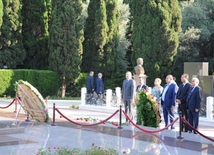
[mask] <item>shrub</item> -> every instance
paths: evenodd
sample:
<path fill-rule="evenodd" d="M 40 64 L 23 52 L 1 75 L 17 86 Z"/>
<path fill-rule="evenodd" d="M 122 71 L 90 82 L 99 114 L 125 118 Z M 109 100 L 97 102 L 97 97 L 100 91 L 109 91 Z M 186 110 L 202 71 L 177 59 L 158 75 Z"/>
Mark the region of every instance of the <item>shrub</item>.
<path fill-rule="evenodd" d="M 48 150 L 40 149 L 38 153 L 38 155 L 119 155 L 119 153 L 115 150 L 111 148 L 106 149 L 100 148 L 102 147 L 93 146 L 93 145 L 92 143 L 92 147 L 91 147 L 88 149 L 84 151 L 78 148 L 69 149 L 67 148 L 57 148 L 55 146 L 53 152 L 49 147 Z M 126 154 L 125 152 L 122 154 Z"/>
<path fill-rule="evenodd" d="M 142 125 L 152 127 L 158 127 L 159 121 L 160 123 L 160 118 L 158 114 L 158 105 L 152 95 L 147 93 L 145 90 L 141 90 L 136 96 L 137 114 L 137 123 L 138 125 Z"/>
<path fill-rule="evenodd" d="M 27 70 L 21 69 L 17 69 L 19 70 L 0 70 L 0 95 L 2 96 L 7 95 L 11 96 L 15 96 L 15 94 L 14 85 L 16 81 L 22 80 L 26 81 L 30 83 L 36 88 L 37 88 L 40 93 L 45 97 L 49 95 L 55 95 L 58 89 L 59 89 L 58 76 L 55 72 L 48 70 L 33 70 L 25 69 Z"/>

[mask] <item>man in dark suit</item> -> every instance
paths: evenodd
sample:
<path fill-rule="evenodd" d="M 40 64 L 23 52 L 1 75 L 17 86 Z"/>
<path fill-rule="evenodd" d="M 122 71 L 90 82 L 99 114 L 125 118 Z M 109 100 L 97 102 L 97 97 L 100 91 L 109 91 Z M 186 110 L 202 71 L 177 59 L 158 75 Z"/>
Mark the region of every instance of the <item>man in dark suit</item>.
<path fill-rule="evenodd" d="M 182 82 L 179 86 L 179 87 L 176 97 L 176 101 L 178 104 L 178 112 L 182 111 L 182 116 L 185 117 L 186 120 L 188 120 L 188 114 L 186 101 L 190 87 L 191 87 L 191 85 L 188 81 L 189 75 L 187 74 L 183 74 L 181 77 L 181 82 Z M 188 126 L 184 123 L 182 123 L 182 125 L 181 129 L 186 132 L 188 132 Z"/>
<path fill-rule="evenodd" d="M 135 90 L 134 86 L 135 88 L 134 79 L 133 81 L 131 72 L 127 71 L 129 72 L 126 72 L 126 78 L 123 82 L 122 91 L 122 96 L 121 98 L 124 103 L 125 107 L 125 109 L 126 115 L 127 113 L 131 120 L 132 118 L 133 120 L 133 110 L 132 112 L 134 101 L 134 96 Z M 126 123 L 128 121 L 127 117 L 126 119 Z"/>
<path fill-rule="evenodd" d="M 86 79 L 86 88 L 88 93 L 92 94 L 94 90 L 94 80 L 93 75 L 94 77 L 94 72 L 92 71 L 90 71 L 90 73 Z"/>
<path fill-rule="evenodd" d="M 103 94 L 104 92 L 104 87 L 102 77 L 102 73 L 98 73 L 98 77 L 96 79 L 96 93 L 99 94 Z"/>
<path fill-rule="evenodd" d="M 199 85 L 199 79 L 197 78 L 192 78 L 191 84 L 192 84 L 191 90 L 190 88 L 186 101 L 187 103 L 187 107 L 189 114 L 189 123 L 196 129 L 198 129 L 199 117 L 199 113 L 201 106 L 201 99 L 202 93 L 201 88 L 197 85 Z M 192 128 L 189 127 L 189 132 L 192 133 Z M 194 132 L 195 134 L 197 133 L 195 132 Z"/>
<path fill-rule="evenodd" d="M 166 84 L 165 84 L 161 99 L 161 103 L 163 108 L 163 113 L 165 122 L 165 126 L 167 126 L 169 121 L 168 122 L 168 117 L 170 118 L 170 122 L 173 122 L 174 115 L 173 111 L 175 106 L 176 100 L 176 93 L 177 93 L 176 89 L 176 85 L 173 81 L 173 76 L 171 75 L 167 75 L 166 78 Z M 171 129 L 174 129 L 174 125 L 173 126 L 172 124 Z"/>
<path fill-rule="evenodd" d="M 136 92 L 138 92 L 143 89 L 147 91 L 148 91 L 148 87 L 145 83 L 144 85 L 144 78 L 143 80 L 144 77 L 140 75 L 139 78 L 139 84 L 136 89 Z"/>

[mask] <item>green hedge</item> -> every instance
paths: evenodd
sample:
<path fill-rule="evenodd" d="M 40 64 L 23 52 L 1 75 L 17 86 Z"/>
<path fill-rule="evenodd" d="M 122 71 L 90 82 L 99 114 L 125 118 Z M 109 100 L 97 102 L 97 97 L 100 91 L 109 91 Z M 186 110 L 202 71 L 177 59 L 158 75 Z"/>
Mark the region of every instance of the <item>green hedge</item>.
<path fill-rule="evenodd" d="M 59 88 L 59 83 L 58 78 L 59 80 L 57 73 L 47 70 L 23 70 L 25 69 L 9 70 L 1 69 L 0 72 L 0 96 L 4 96 L 5 95 L 13 97 L 15 96 L 15 89 L 14 85 L 16 81 L 21 80 L 27 81 L 28 82 L 36 88 L 37 88 L 40 93 L 41 93 L 43 97 L 45 97 L 49 95 L 55 95 L 57 92 Z"/>

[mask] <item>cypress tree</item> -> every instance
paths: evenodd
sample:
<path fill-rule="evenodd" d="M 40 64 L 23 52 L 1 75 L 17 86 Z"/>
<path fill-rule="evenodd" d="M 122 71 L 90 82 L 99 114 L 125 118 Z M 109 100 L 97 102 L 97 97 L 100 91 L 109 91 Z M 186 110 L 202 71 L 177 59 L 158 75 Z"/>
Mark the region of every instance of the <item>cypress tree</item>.
<path fill-rule="evenodd" d="M 107 39 L 108 25 L 107 26 L 106 4 L 104 0 L 90 0 L 90 2 L 88 8 L 88 17 L 86 20 L 84 35 L 83 50 L 84 48 L 81 69 L 84 72 L 88 72 L 91 70 L 98 72 L 102 64 L 103 57 L 104 51 L 104 46 L 106 43 Z"/>
<path fill-rule="evenodd" d="M 47 69 L 48 63 L 48 15 L 49 13 L 47 9 L 47 4 L 50 3 L 50 0 L 22 0 L 23 6 L 22 5 L 23 26 L 22 25 L 23 33 L 23 44 L 26 51 L 26 58 L 24 62 L 24 67 L 26 68 Z"/>
<path fill-rule="evenodd" d="M 83 48 L 84 50 L 83 55 L 83 59 L 81 68 L 83 72 L 88 72 L 92 70 L 96 72 L 100 72 L 104 73 L 104 77 L 107 78 L 111 77 L 112 73 L 116 71 L 117 67 L 116 66 L 117 62 L 116 58 L 117 58 L 118 33 L 118 21 L 119 15 L 117 3 L 117 0 L 101 0 L 103 1 L 95 0 L 91 0 L 88 7 L 88 17 L 86 20 L 85 34 L 85 39 L 83 43 Z"/>
<path fill-rule="evenodd" d="M 4 67 L 2 66 L 6 66 L 9 68 L 15 68 L 19 65 L 22 65 L 26 54 L 22 43 L 22 33 L 21 35 L 22 25 L 21 6 L 19 0 L 12 0 L 14 1 L 8 0 L 3 0 L 3 22 L 0 31 L 1 31 L 0 38 L 0 68 Z"/>
<path fill-rule="evenodd" d="M 2 0 L 0 0 L 0 28 L 2 24 L 3 9 L 3 5 Z"/>
<path fill-rule="evenodd" d="M 78 76 L 80 72 L 81 56 L 82 52 L 83 30 L 83 26 L 80 18 L 82 9 L 81 0 L 64 0 L 62 1 L 52 1 L 52 11 L 50 24 L 49 39 L 49 68 L 58 73 L 62 81 L 62 97 L 65 97 L 66 85 L 73 83 Z"/>
<path fill-rule="evenodd" d="M 119 40 L 119 35 L 118 37 L 119 31 L 119 24 L 118 26 L 119 19 L 119 15 L 117 3 L 117 0 L 107 0 L 106 5 L 107 21 L 108 27 L 107 38 L 107 42 L 105 46 L 104 47 L 104 56 L 102 62 L 102 70 L 106 77 L 111 77 L 112 74 L 116 71 L 117 71 L 117 57 L 118 59 L 117 52 L 117 48 Z"/>
<path fill-rule="evenodd" d="M 144 60 L 144 66 L 146 73 L 149 77 L 148 80 L 148 84 L 152 85 L 155 78 L 158 77 L 164 79 L 167 74 L 173 74 L 172 68 L 174 56 L 176 55 L 179 42 L 178 39 L 178 34 L 181 29 L 181 13 L 178 4 L 178 0 L 158 0 L 160 1 L 153 0 L 147 1 L 149 0 L 132 0 L 133 29 L 132 37 L 133 47 L 132 62 L 136 62 L 137 57 L 142 57 Z"/>

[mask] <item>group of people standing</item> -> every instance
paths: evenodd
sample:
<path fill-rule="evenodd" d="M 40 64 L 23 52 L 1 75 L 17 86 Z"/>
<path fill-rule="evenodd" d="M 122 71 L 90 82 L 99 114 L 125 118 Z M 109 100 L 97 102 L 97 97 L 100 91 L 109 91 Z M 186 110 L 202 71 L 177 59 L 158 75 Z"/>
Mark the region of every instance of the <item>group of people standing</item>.
<path fill-rule="evenodd" d="M 178 112 L 182 111 L 182 116 L 196 129 L 198 128 L 199 116 L 201 101 L 202 92 L 200 87 L 199 86 L 199 79 L 195 77 L 191 79 L 191 85 L 188 80 L 189 79 L 189 75 L 184 73 L 181 77 L 181 81 L 182 83 L 178 87 L 172 75 L 167 75 L 165 81 L 166 79 L 166 83 L 163 88 L 161 85 L 161 79 L 157 78 L 154 81 L 154 86 L 151 91 L 152 94 L 155 98 L 157 102 L 163 110 L 163 113 L 165 124 L 167 127 L 169 122 L 173 122 L 174 114 L 174 109 L 176 105 L 177 102 L 178 106 Z M 135 106 L 134 99 L 135 93 L 138 92 L 143 89 L 147 91 L 149 87 L 145 84 L 144 85 L 142 78 L 144 77 L 139 76 L 139 83 L 135 90 L 135 83 L 133 79 L 132 80 L 132 76 L 131 72 L 126 72 L 126 78 L 123 82 L 122 89 L 122 101 L 124 102 L 125 108 L 125 112 L 128 113 L 132 120 L 133 118 L 132 108 Z M 192 133 L 192 129 L 192 128 L 188 127 L 185 123 L 182 123 L 182 129 L 184 132 L 188 132 Z M 172 124 L 170 129 L 174 129 L 174 125 Z M 197 134 L 194 130 L 193 133 Z M 128 121 L 127 118 L 126 121 Z"/>
<path fill-rule="evenodd" d="M 174 109 L 176 106 L 176 102 L 178 105 L 178 112 L 182 111 L 182 116 L 196 129 L 198 128 L 199 118 L 199 113 L 201 105 L 202 90 L 199 86 L 199 79 L 195 77 L 191 79 L 191 84 L 188 80 L 190 75 L 184 73 L 181 77 L 181 83 L 178 87 L 172 75 L 167 75 L 165 79 L 166 83 L 163 88 L 160 83 L 162 82 L 160 78 L 156 78 L 154 81 L 154 85 L 151 91 L 151 93 L 155 98 L 160 108 L 158 109 L 162 109 L 165 123 L 167 127 L 169 122 L 173 122 L 174 116 Z M 134 98 L 136 93 L 143 89 L 148 91 L 149 88 L 144 82 L 143 76 L 139 75 L 139 84 L 135 88 L 135 82 L 132 78 L 132 73 L 128 71 L 125 76 L 127 78 L 123 82 L 122 86 L 121 99 L 124 104 L 126 113 L 129 114 L 130 118 L 133 119 L 133 112 L 132 110 L 135 105 Z M 94 84 L 94 73 L 92 70 L 86 79 L 86 84 L 87 92 L 91 94 L 95 91 L 98 95 L 104 93 L 104 86 L 102 78 L 102 73 L 98 73 L 98 76 L 95 81 L 96 84 Z M 185 124 L 186 123 L 182 123 L 182 129 L 184 132 L 188 132 L 192 133 L 192 129 Z M 170 129 L 174 129 L 174 125 L 172 124 Z M 193 133 L 197 134 L 194 130 Z M 125 121 L 128 121 L 127 117 Z"/>

